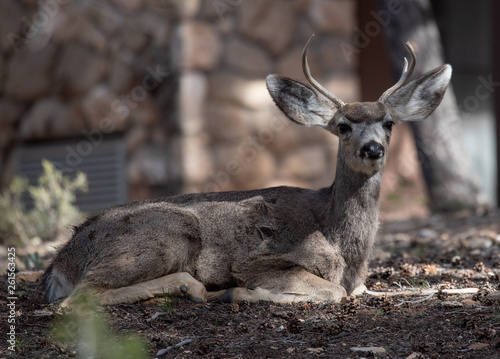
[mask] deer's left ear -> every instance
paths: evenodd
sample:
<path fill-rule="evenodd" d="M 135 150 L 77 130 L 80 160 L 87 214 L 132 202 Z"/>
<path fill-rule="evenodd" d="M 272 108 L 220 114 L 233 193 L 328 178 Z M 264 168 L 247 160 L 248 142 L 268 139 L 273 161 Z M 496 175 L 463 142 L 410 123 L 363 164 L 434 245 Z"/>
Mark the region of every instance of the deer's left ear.
<path fill-rule="evenodd" d="M 411 121 L 422 120 L 428 117 L 437 107 L 440 103 L 444 95 L 451 78 L 452 70 L 451 66 L 447 64 L 439 67 L 425 74 L 419 79 L 411 82 L 397 90 L 384 101 L 385 105 L 389 108 L 394 119 L 399 122 L 404 121 Z"/>

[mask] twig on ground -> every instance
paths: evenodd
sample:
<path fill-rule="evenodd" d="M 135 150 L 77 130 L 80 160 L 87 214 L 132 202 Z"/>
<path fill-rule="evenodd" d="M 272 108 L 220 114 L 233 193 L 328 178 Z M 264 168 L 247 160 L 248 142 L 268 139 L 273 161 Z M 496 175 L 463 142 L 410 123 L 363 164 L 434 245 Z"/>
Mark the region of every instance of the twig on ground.
<path fill-rule="evenodd" d="M 404 288 L 406 287 L 402 287 L 404 286 L 399 282 L 394 282 L 392 283 L 396 285 L 402 290 L 406 289 Z"/>
<path fill-rule="evenodd" d="M 332 303 L 332 301 L 327 301 L 325 302 L 324 302 L 318 305 L 317 309 L 320 310 L 327 306 L 328 305 Z"/>
<path fill-rule="evenodd" d="M 303 344 L 307 343 L 305 341 L 297 340 L 282 339 L 280 340 L 267 340 L 267 342 L 272 343 L 277 343 L 294 344 Z"/>
<path fill-rule="evenodd" d="M 153 316 L 145 320 L 149 323 L 160 316 L 166 315 L 166 313 L 164 312 L 156 312 Z"/>
<path fill-rule="evenodd" d="M 160 357 L 165 355 L 170 351 L 175 348 L 177 348 L 190 343 L 194 340 L 192 339 L 186 339 L 172 346 L 167 347 L 166 349 L 162 349 L 157 352 L 155 356 L 156 357 Z"/>
<path fill-rule="evenodd" d="M 393 305 L 396 307 L 397 307 L 402 305 L 406 303 L 410 304 L 414 304 L 423 302 L 432 298 L 437 292 L 433 292 L 426 297 L 425 298 L 413 301 L 402 301 L 398 304 Z"/>
<path fill-rule="evenodd" d="M 368 295 L 377 296 L 426 296 L 440 292 L 440 290 L 434 289 L 423 289 L 425 290 L 411 291 L 412 290 L 389 292 L 379 292 L 367 290 L 365 291 Z M 455 294 L 475 294 L 480 290 L 477 288 L 463 288 L 461 289 L 445 289 L 441 290 L 442 293 L 454 295 Z"/>
<path fill-rule="evenodd" d="M 351 335 L 351 332 L 343 332 L 339 334 L 331 337 L 329 337 L 329 341 L 330 340 L 346 337 Z M 336 344 L 329 344 L 332 345 L 338 345 Z"/>

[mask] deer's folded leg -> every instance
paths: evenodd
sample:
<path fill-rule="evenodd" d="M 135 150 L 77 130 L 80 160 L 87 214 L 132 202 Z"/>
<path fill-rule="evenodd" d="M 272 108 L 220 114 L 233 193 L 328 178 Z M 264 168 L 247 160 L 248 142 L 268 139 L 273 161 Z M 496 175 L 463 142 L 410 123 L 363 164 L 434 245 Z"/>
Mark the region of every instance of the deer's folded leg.
<path fill-rule="evenodd" d="M 179 272 L 144 282 L 139 283 L 124 287 L 101 290 L 97 289 L 91 289 L 92 294 L 96 296 L 100 304 L 106 305 L 110 304 L 131 303 L 152 298 L 156 296 L 173 296 L 186 297 L 191 300 L 197 302 L 205 302 L 207 293 L 205 287 L 188 273 L 184 272 Z M 75 290 L 74 294 L 69 297 L 62 303 L 61 307 L 71 306 L 72 301 L 88 286 L 83 281 L 81 286 Z"/>
<path fill-rule="evenodd" d="M 279 303 L 289 303 L 310 301 L 317 302 L 326 301 L 339 302 L 341 298 L 346 296 L 346 291 L 341 285 L 328 281 L 302 269 L 298 268 L 290 270 L 274 271 L 266 275 L 267 279 L 263 286 L 237 287 L 229 289 L 216 299 L 223 302 L 240 302 L 245 301 L 252 302 L 256 302 L 261 300 Z"/>

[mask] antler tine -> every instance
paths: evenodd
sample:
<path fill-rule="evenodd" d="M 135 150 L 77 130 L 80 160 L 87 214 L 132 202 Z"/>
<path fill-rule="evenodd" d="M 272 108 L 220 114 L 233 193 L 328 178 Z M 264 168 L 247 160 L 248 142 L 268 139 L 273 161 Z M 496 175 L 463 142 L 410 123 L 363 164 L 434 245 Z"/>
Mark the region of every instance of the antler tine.
<path fill-rule="evenodd" d="M 314 35 L 314 33 L 309 39 L 306 44 L 303 50 L 302 57 L 302 66 L 304 74 L 306 78 L 312 86 L 322 94 L 333 102 L 341 109 L 345 104 L 342 100 L 335 96 L 326 89 L 313 78 L 310 71 L 307 59 L 307 55 L 308 49 Z"/>
<path fill-rule="evenodd" d="M 402 74 L 398 82 L 393 86 L 384 92 L 379 99 L 380 103 L 386 101 L 393 93 L 404 85 L 413 72 L 416 64 L 416 56 L 413 48 L 410 42 L 406 42 L 406 46 L 411 55 L 410 65 L 405 56 L 404 60 L 405 62 Z"/>

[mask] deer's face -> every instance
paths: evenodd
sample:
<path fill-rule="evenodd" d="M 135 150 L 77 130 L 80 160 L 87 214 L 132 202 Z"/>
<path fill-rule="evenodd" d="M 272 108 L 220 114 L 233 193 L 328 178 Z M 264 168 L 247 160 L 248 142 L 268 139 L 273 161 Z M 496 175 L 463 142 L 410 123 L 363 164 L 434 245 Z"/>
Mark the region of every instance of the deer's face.
<path fill-rule="evenodd" d="M 344 105 L 343 111 L 338 113 L 329 124 L 326 129 L 338 136 L 340 141 L 339 150 L 341 154 L 341 158 L 353 171 L 368 174 L 373 174 L 381 170 L 384 166 L 386 161 L 392 129 L 395 123 L 382 102 L 368 102 L 366 103 L 353 103 Z"/>
<path fill-rule="evenodd" d="M 451 78 L 451 65 L 443 65 L 423 75 L 420 79 L 406 83 L 415 66 L 416 58 L 413 49 L 409 43 L 406 44 L 411 56 L 410 64 L 406 61 L 401 79 L 392 87 L 383 93 L 377 102 L 345 103 L 329 92 L 311 76 L 307 62 L 307 51 L 311 38 L 304 49 L 302 57 L 304 74 L 314 89 L 298 81 L 276 75 L 268 75 L 267 80 L 267 87 L 277 106 L 294 122 L 308 126 L 320 126 L 339 137 L 339 159 L 355 172 L 373 175 L 382 169 L 386 161 L 390 138 L 393 125 L 405 121 L 423 120 L 431 114 L 441 101 Z"/>

